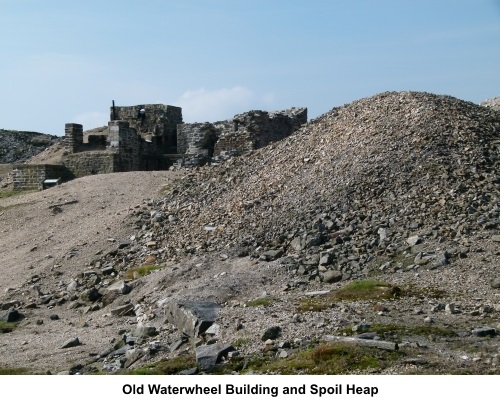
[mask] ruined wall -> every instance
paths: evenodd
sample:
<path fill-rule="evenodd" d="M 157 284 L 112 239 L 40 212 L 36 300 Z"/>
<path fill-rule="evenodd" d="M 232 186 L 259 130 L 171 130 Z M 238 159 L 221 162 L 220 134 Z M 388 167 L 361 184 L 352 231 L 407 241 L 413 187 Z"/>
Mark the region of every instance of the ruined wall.
<path fill-rule="evenodd" d="M 179 107 L 161 104 L 144 104 L 133 106 L 119 106 L 111 107 L 110 112 L 111 120 L 115 120 L 128 121 L 131 128 L 135 129 L 140 136 L 145 140 L 153 142 L 164 153 L 175 153 L 177 146 L 177 125 L 182 123 L 182 109 Z M 145 108 L 146 114 L 145 119 L 142 121 L 137 118 L 140 108 Z"/>
<path fill-rule="evenodd" d="M 17 189 L 39 189 L 46 178 L 69 178 L 67 172 L 79 177 L 95 174 L 143 170 L 166 170 L 181 155 L 180 165 L 201 165 L 211 160 L 216 163 L 229 157 L 260 148 L 289 136 L 307 121 L 307 108 L 296 108 L 275 112 L 256 110 L 234 116 L 231 120 L 209 123 L 183 124 L 181 108 L 159 104 L 148 104 L 135 106 L 111 108 L 111 115 L 114 119 L 107 126 L 84 132 L 81 124 L 69 123 L 65 125 L 65 134 L 63 145 L 67 152 L 60 161 L 67 171 L 65 175 L 47 174 L 47 164 L 36 168 L 17 169 L 14 174 Z M 137 118 L 140 108 L 146 109 L 146 116 L 143 121 Z"/>
<path fill-rule="evenodd" d="M 216 144 L 214 154 L 218 155 L 224 151 L 235 150 L 242 153 L 261 148 L 272 142 L 278 141 L 290 135 L 304 124 L 307 123 L 307 108 L 292 108 L 287 110 L 272 112 L 257 110 L 253 110 L 243 114 L 239 114 L 234 117 L 230 126 L 226 126 L 222 131 Z"/>
<path fill-rule="evenodd" d="M 94 174 L 141 170 L 143 149 L 142 145 L 146 143 L 130 125 L 128 121 L 114 121 L 109 123 L 105 130 L 100 129 L 98 133 L 87 132 L 84 137 L 81 124 L 65 124 L 66 135 L 65 144 L 69 153 L 62 158 L 62 164 L 67 167 L 78 177 Z"/>
<path fill-rule="evenodd" d="M 14 190 L 42 190 L 44 180 L 49 179 L 60 179 L 63 181 L 69 180 L 73 177 L 71 172 L 66 167 L 58 165 L 15 165 L 13 168 L 13 186 Z"/>
<path fill-rule="evenodd" d="M 66 167 L 73 173 L 75 177 L 80 177 L 97 174 L 106 173 L 111 173 L 116 172 L 120 165 L 119 162 L 119 157 L 117 153 L 106 151 L 91 151 L 93 152 L 76 153 L 67 155 L 62 158 L 62 164 Z"/>
<path fill-rule="evenodd" d="M 214 147 L 220 133 L 220 132 L 213 123 L 196 123 L 194 124 L 184 124 L 178 125 L 177 134 L 177 153 L 182 154 L 205 154 L 211 156 L 213 155 Z"/>
<path fill-rule="evenodd" d="M 108 151 L 118 154 L 118 166 L 115 171 L 135 171 L 141 169 L 141 141 L 143 141 L 137 133 L 135 129 L 131 128 L 128 121 L 114 121 L 109 123 L 108 148 L 107 146 Z"/>
<path fill-rule="evenodd" d="M 291 109 L 275 112 L 270 112 L 255 110 L 242 114 L 237 115 L 231 120 L 209 123 L 182 124 L 178 126 L 177 153 L 196 156 L 199 158 L 205 156 L 217 156 L 227 151 L 232 151 L 240 154 L 263 147 L 271 143 L 282 139 L 290 135 L 307 122 L 307 108 L 292 108 Z"/>

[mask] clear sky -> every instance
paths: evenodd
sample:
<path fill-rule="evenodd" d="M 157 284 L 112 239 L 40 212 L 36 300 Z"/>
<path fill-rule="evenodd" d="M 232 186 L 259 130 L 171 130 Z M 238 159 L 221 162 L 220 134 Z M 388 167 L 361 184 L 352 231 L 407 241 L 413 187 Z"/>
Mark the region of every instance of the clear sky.
<path fill-rule="evenodd" d="M 334 107 L 384 91 L 416 90 L 449 95 L 477 103 L 500 94 L 500 0 L 133 0 L 0 0 L 0 129 L 26 130 L 63 135 L 65 123 L 82 123 L 84 130 L 107 124 L 112 100 L 118 105 L 163 103 L 182 107 L 184 123 L 223 120 L 252 109 L 279 110 L 295 106 L 308 108 L 310 119 L 327 112 Z"/>

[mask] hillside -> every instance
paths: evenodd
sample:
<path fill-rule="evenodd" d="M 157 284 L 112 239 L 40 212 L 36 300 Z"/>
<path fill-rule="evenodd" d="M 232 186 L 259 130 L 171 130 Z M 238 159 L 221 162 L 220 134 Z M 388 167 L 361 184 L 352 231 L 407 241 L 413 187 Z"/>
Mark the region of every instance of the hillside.
<path fill-rule="evenodd" d="M 57 143 L 60 139 L 59 137 L 35 132 L 19 131 L 15 131 L 0 129 L 0 164 L 19 163 L 24 163 L 47 148 Z"/>
<path fill-rule="evenodd" d="M 12 168 L 12 164 L 26 163 L 34 157 L 39 155 L 43 152 L 51 149 L 59 145 L 60 137 L 35 132 L 21 131 L 16 131 L 0 129 L 0 190 L 12 187 L 12 180 L 11 176 Z"/>
<path fill-rule="evenodd" d="M 498 271 L 500 207 L 499 190 L 500 114 L 493 109 L 450 97 L 418 92 L 388 92 L 335 108 L 309 123 L 287 139 L 218 166 L 175 172 L 123 173 L 82 178 L 42 192 L 0 200 L 2 247 L 0 263 L 1 306 L 5 313 L 16 310 L 20 315 L 11 332 L 0 334 L 0 368 L 26 367 L 28 373 L 118 373 L 149 365 L 149 372 L 211 373 L 215 367 L 225 367 L 218 372 L 260 373 L 443 374 L 499 374 L 500 283 Z"/>

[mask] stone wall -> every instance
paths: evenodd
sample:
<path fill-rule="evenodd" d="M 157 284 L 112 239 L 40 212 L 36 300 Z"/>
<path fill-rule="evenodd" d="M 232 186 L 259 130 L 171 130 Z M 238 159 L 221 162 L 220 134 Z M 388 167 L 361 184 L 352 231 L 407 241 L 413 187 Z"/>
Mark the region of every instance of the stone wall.
<path fill-rule="evenodd" d="M 142 153 L 141 146 L 141 142 L 144 142 L 137 133 L 135 129 L 130 128 L 130 123 L 127 121 L 114 121 L 109 123 L 108 147 L 108 151 L 118 154 L 118 166 L 115 171 L 135 171 L 141 169 L 141 157 Z"/>
<path fill-rule="evenodd" d="M 201 154 L 205 154 L 209 156 L 213 156 L 214 147 L 221 131 L 212 123 L 195 123 L 193 124 L 184 124 L 178 125 L 177 134 L 177 153 L 194 155 Z"/>
<path fill-rule="evenodd" d="M 73 177 L 72 173 L 65 167 L 61 165 L 27 165 L 23 164 L 13 166 L 13 186 L 14 190 L 43 190 L 43 182 L 47 179 L 61 179 L 61 181 L 67 181 Z"/>
<path fill-rule="evenodd" d="M 83 127 L 81 124 L 71 123 L 67 123 L 65 126 L 65 135 L 63 141 L 63 146 L 67 149 L 69 153 L 75 153 L 80 152 L 83 146 Z"/>
<path fill-rule="evenodd" d="M 272 142 L 278 141 L 287 137 L 307 122 L 307 108 L 292 108 L 283 111 L 271 112 L 255 110 L 242 114 L 236 115 L 232 121 L 232 125 L 226 126 L 221 133 L 215 147 L 214 154 L 218 155 L 225 151 L 235 150 L 240 154 L 252 150 L 261 148 Z"/>
<path fill-rule="evenodd" d="M 111 107 L 110 112 L 111 121 L 115 120 L 128 121 L 131 128 L 135 129 L 142 138 L 153 143 L 164 153 L 175 153 L 177 149 L 177 125 L 182 123 L 182 109 L 179 107 L 161 104 L 142 104 L 134 106 L 119 106 Z M 144 120 L 138 119 L 138 111 L 143 108 L 146 112 Z"/>
<path fill-rule="evenodd" d="M 117 153 L 106 151 L 92 151 L 90 152 L 70 154 L 63 157 L 61 163 L 69 170 L 73 173 L 75 177 L 80 177 L 97 174 L 117 172 L 120 165 L 119 160 L 119 156 Z"/>
<path fill-rule="evenodd" d="M 227 151 L 231 151 L 241 155 L 251 150 L 262 148 L 272 142 L 278 141 L 290 135 L 307 122 L 307 108 L 292 108 L 291 109 L 275 112 L 270 112 L 255 110 L 242 114 L 237 115 L 231 120 L 209 123 L 182 124 L 178 126 L 177 135 L 177 153 L 200 157 L 206 156 L 210 157 L 217 156 Z"/>
<path fill-rule="evenodd" d="M 234 116 L 231 120 L 209 123 L 182 124 L 182 108 L 158 104 L 146 104 L 136 106 L 111 108 L 111 120 L 107 126 L 84 132 L 81 124 L 69 123 L 65 125 L 65 136 L 62 142 L 67 152 L 61 159 L 61 165 L 58 170 L 66 173 L 58 175 L 53 165 L 19 166 L 14 170 L 14 188 L 19 189 L 40 189 L 47 178 L 60 178 L 80 177 L 94 174 L 144 170 L 166 170 L 177 158 L 180 165 L 201 165 L 210 160 L 215 163 L 226 158 L 260 148 L 289 136 L 307 121 L 307 108 L 296 108 L 275 112 L 256 110 Z M 142 107 L 147 111 L 144 120 L 138 119 L 138 112 Z"/>

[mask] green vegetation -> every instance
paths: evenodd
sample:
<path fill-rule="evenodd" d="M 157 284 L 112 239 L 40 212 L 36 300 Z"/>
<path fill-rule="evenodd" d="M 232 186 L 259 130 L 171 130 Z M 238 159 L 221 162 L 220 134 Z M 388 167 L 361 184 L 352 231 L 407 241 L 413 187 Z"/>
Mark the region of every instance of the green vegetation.
<path fill-rule="evenodd" d="M 236 339 L 232 342 L 232 344 L 233 346 L 238 348 L 239 347 L 246 345 L 252 342 L 250 338 L 241 337 Z"/>
<path fill-rule="evenodd" d="M 247 306 L 250 307 L 265 306 L 270 305 L 273 301 L 274 299 L 271 297 L 264 297 L 260 298 L 247 302 Z"/>
<path fill-rule="evenodd" d="M 383 281 L 371 280 L 353 281 L 352 282 L 335 291 L 323 296 L 302 298 L 297 307 L 297 312 L 308 312 L 306 311 L 320 312 L 333 307 L 337 302 L 344 301 L 376 301 L 394 299 L 407 296 L 422 298 L 442 298 L 447 295 L 445 291 L 432 287 L 428 287 L 422 288 L 411 285 L 401 286 L 395 286 Z"/>
<path fill-rule="evenodd" d="M 140 375 L 171 375 L 176 374 L 184 370 L 197 367 L 196 362 L 195 356 L 191 354 L 192 355 L 183 355 L 176 357 L 172 359 L 165 359 L 155 363 L 150 364 L 132 371 L 131 374 Z"/>
<path fill-rule="evenodd" d="M 387 368 L 403 355 L 398 352 L 390 352 L 372 348 L 361 347 L 353 344 L 341 342 L 333 342 L 335 343 L 322 344 L 315 348 L 295 353 L 284 359 L 257 359 L 249 363 L 248 368 L 255 372 L 277 374 L 307 374 L 312 375 L 327 374 L 331 375 L 340 374 L 349 374 L 356 370 L 377 369 Z"/>
<path fill-rule="evenodd" d="M 17 195 L 24 193 L 24 191 L 16 190 L 12 190 L 8 191 L 1 191 L 0 194 L 0 198 L 7 198 L 12 196 Z"/>
<path fill-rule="evenodd" d="M 348 301 L 371 300 L 389 299 L 401 296 L 401 289 L 398 287 L 392 286 L 386 282 L 373 280 L 363 280 L 361 281 L 357 281 L 347 284 L 335 292 L 334 294 L 337 301 Z"/>
<path fill-rule="evenodd" d="M 360 281 L 355 281 L 347 284 L 338 290 L 326 295 L 318 297 L 310 297 L 302 299 L 299 303 L 297 310 L 299 312 L 312 311 L 319 312 L 333 307 L 335 302 L 344 301 L 379 300 L 396 298 L 401 295 L 402 291 L 399 287 L 393 286 L 383 281 L 369 280 L 364 280 Z"/>
<path fill-rule="evenodd" d="M 326 297 L 308 297 L 301 300 L 297 308 L 297 312 L 320 312 L 333 307 L 334 304 L 330 296 Z"/>
<path fill-rule="evenodd" d="M 10 322 L 0 321 L 0 333 L 7 333 L 11 332 L 15 329 L 16 325 L 15 323 Z"/>
<path fill-rule="evenodd" d="M 150 273 L 155 270 L 156 270 L 162 267 L 159 265 L 145 265 L 137 267 L 131 268 L 125 273 L 124 277 L 127 279 L 134 279 L 142 277 Z"/>
<path fill-rule="evenodd" d="M 28 369 L 26 368 L 0 368 L 0 375 L 21 375 L 28 374 Z"/>

